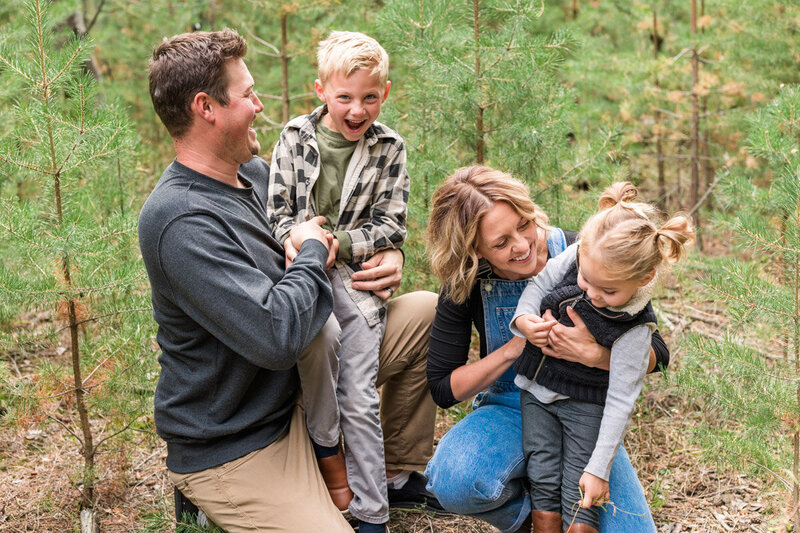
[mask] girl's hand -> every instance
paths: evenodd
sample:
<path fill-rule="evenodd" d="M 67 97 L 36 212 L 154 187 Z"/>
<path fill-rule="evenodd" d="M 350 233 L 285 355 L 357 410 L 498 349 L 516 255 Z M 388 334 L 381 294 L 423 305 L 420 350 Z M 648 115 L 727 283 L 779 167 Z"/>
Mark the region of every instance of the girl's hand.
<path fill-rule="evenodd" d="M 548 342 L 548 338 L 551 330 L 557 323 L 550 314 L 550 319 L 546 320 L 536 315 L 530 314 L 525 314 L 516 318 L 515 325 L 531 344 L 541 347 L 545 346 Z"/>
<path fill-rule="evenodd" d="M 547 345 L 542 348 L 543 354 L 569 361 L 577 362 L 588 366 L 608 370 L 610 361 L 610 350 L 599 345 L 576 311 L 567 306 L 567 312 L 574 325 L 572 328 L 559 323 L 551 328 L 547 341 Z M 552 314 L 548 309 L 543 316 L 544 320 L 553 319 Z"/>
<path fill-rule="evenodd" d="M 582 508 L 589 508 L 594 505 L 601 505 L 610 497 L 609 493 L 608 482 L 585 471 L 580 478 L 579 485 L 583 492 L 583 499 L 580 503 Z"/>

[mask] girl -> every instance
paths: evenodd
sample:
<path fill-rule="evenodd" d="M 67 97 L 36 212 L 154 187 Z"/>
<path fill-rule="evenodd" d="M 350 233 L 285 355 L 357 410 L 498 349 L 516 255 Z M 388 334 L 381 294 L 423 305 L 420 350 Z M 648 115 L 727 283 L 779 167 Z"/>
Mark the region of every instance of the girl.
<path fill-rule="evenodd" d="M 543 271 L 529 282 L 521 297 L 512 322 L 512 332 L 529 340 L 513 368 L 519 373 L 514 382 L 522 389 L 523 441 L 531 490 L 533 527 L 536 533 L 562 532 L 562 525 L 572 533 L 598 531 L 598 511 L 591 506 L 609 497 L 608 480 L 611 464 L 621 444 L 648 367 L 649 351 L 657 320 L 649 301 L 658 271 L 663 265 L 679 261 L 695 238 L 690 222 L 686 217 L 676 216 L 659 228 L 651 221 L 656 211 L 651 205 L 634 201 L 638 191 L 630 182 L 614 184 L 604 192 L 599 202 L 599 211 L 586 222 L 576 243 L 548 263 Z M 599 343 L 611 349 L 610 369 L 606 371 L 546 356 L 540 348 L 547 346 L 550 330 L 558 323 L 570 325 L 577 314 Z"/>

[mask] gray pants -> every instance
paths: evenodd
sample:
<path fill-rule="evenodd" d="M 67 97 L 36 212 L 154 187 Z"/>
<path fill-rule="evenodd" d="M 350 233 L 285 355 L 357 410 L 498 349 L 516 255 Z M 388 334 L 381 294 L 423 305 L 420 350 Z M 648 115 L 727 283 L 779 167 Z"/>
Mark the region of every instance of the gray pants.
<path fill-rule="evenodd" d="M 523 449 L 525 455 L 530 486 L 531 504 L 534 510 L 548 511 L 561 513 L 565 530 L 575 516 L 575 522 L 588 524 L 599 530 L 599 519 L 597 507 L 586 509 L 579 507 L 580 500 L 579 481 L 595 447 L 603 413 L 603 406 L 571 399 L 559 400 L 549 404 L 540 403 L 529 391 L 521 390 L 521 396 Z"/>
<path fill-rule="evenodd" d="M 383 438 L 379 414 L 380 400 L 376 385 L 379 363 L 379 352 L 386 322 L 370 326 L 347 292 L 337 272 L 332 270 L 330 274 L 333 291 L 334 311 L 328 321 L 298 362 L 309 433 L 313 441 L 324 446 L 338 445 L 340 429 L 344 439 L 348 479 L 354 497 L 349 507 L 351 514 L 361 520 L 373 523 L 384 523 L 389 519 Z"/>

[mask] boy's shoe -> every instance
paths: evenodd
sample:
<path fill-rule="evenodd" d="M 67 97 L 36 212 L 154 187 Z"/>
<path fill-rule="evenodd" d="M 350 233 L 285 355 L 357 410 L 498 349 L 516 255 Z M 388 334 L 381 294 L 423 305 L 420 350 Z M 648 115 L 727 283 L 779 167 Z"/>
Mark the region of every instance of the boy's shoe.
<path fill-rule="evenodd" d="M 338 454 L 331 456 L 317 459 L 320 472 L 324 480 L 333 502 L 339 510 L 343 511 L 347 509 L 353 497 L 353 494 L 349 486 L 347 479 L 346 466 L 343 451 L 339 448 Z"/>
<path fill-rule="evenodd" d="M 427 482 L 427 478 L 423 475 L 417 472 L 411 472 L 408 481 L 404 484 L 402 488 L 396 489 L 389 487 L 388 491 L 389 509 L 414 510 L 429 512 L 435 515 L 444 516 L 448 516 L 454 514 L 444 509 L 434 495 L 426 489 Z"/>

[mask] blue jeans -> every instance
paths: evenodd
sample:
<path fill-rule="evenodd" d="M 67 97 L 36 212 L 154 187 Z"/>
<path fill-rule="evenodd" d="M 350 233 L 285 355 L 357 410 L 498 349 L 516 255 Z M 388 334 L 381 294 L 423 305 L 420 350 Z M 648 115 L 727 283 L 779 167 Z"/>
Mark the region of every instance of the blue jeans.
<path fill-rule="evenodd" d="M 445 509 L 484 520 L 504 532 L 516 531 L 532 511 L 526 484 L 526 471 L 522 446 L 520 391 L 513 383 L 514 375 L 512 367 L 485 392 L 478 395 L 473 404 L 474 410 L 447 432 L 439 443 L 425 473 L 428 478 L 427 489 L 434 493 Z M 612 466 L 609 482 L 611 497 L 618 510 L 610 506 L 600 513 L 600 531 L 608 533 L 655 533 L 656 529 L 640 483 L 625 450 L 621 448 Z M 527 281 L 481 280 L 481 289 L 486 327 L 484 331 L 488 352 L 493 352 L 512 338 L 508 325 Z M 551 257 L 563 250 L 563 243 L 558 243 L 555 250 L 550 246 Z"/>

